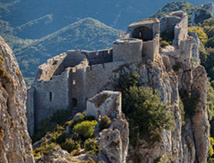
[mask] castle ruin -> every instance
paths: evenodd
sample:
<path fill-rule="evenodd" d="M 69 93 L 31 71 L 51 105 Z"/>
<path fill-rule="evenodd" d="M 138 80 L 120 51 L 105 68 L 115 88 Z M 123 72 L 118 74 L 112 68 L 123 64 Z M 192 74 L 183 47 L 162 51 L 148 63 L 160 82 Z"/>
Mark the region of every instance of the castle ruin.
<path fill-rule="evenodd" d="M 160 54 L 159 50 L 160 34 L 164 31 L 173 31 L 174 37 L 172 44 L 174 48 L 173 50 L 163 52 L 162 55 L 168 55 L 172 61 L 176 62 L 174 58 L 178 58 L 184 60 L 193 56 L 197 59 L 198 55 L 196 46 L 192 38 L 188 36 L 188 15 L 182 11 L 172 12 L 169 16 L 164 17 L 160 22 L 158 19 L 147 19 L 136 22 L 129 25 L 125 36 L 114 41 L 112 49 L 108 49 L 95 51 L 75 50 L 70 50 L 55 57 L 50 59 L 45 63 L 39 66 L 38 69 L 36 78 L 32 86 L 28 91 L 27 109 L 28 127 L 30 135 L 34 135 L 34 131 L 38 129 L 38 125 L 43 119 L 51 117 L 56 110 L 63 109 L 68 110 L 71 115 L 86 110 L 87 104 L 87 100 L 91 98 L 101 91 L 108 82 L 114 71 L 120 68 L 121 66 L 132 63 L 145 63 L 149 60 L 154 61 Z"/>

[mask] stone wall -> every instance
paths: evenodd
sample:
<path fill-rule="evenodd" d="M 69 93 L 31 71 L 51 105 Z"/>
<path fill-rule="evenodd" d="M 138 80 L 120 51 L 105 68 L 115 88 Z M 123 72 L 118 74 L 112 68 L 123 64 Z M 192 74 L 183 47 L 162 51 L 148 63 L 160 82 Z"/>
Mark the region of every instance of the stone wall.
<path fill-rule="evenodd" d="M 112 74 L 112 71 L 117 69 L 122 65 L 126 63 L 123 61 L 117 61 L 115 62 L 107 63 L 103 64 L 93 65 L 89 68 L 87 68 L 87 99 L 91 98 L 92 97 L 96 94 L 101 91 L 104 86 L 105 86 Z"/>
<path fill-rule="evenodd" d="M 144 61 L 146 61 L 148 59 L 152 60 L 153 62 L 154 60 L 159 53 L 159 34 L 157 34 L 155 38 L 153 40 L 144 42 L 143 44 L 142 55 Z"/>
<path fill-rule="evenodd" d="M 156 18 L 152 19 L 146 19 L 135 22 L 129 25 L 127 30 L 127 34 L 129 34 L 129 35 L 132 39 L 135 33 L 135 30 L 138 29 L 142 28 L 142 31 L 140 29 L 139 32 L 142 32 L 142 35 L 141 37 L 139 34 L 139 38 L 140 37 L 144 40 L 143 38 L 143 30 L 147 30 L 150 31 L 148 30 L 149 28 L 152 32 L 152 37 L 149 39 L 152 40 L 156 35 L 156 34 L 160 33 L 160 21 Z"/>
<path fill-rule="evenodd" d="M 45 81 L 38 81 L 31 87 L 35 88 L 35 96 L 27 99 L 29 101 L 33 100 L 30 98 L 34 98 L 34 107 L 33 107 L 35 115 L 35 124 L 39 124 L 43 119 L 51 117 L 53 113 L 57 110 L 62 109 L 68 109 L 69 104 L 68 93 L 68 88 L 69 90 L 68 83 L 68 76 L 69 72 L 66 68 L 66 71 L 61 74 L 61 75 L 55 76 L 51 79 L 53 80 Z M 37 126 L 34 127 L 37 129 Z"/>
<path fill-rule="evenodd" d="M 187 38 L 188 32 L 188 16 L 185 12 L 181 11 L 175 11 L 177 12 L 173 12 L 161 19 L 161 30 L 160 28 L 161 33 L 165 31 L 171 32 L 175 32 L 174 33 L 173 45 L 177 47 L 178 46 L 180 45 L 180 41 Z"/>
<path fill-rule="evenodd" d="M 142 61 L 142 53 L 143 41 L 139 39 L 129 38 L 131 39 L 117 39 L 113 44 L 113 59 L 114 63 L 116 61 L 122 60 L 126 62 L 127 63 L 139 62 Z"/>
<path fill-rule="evenodd" d="M 59 69 L 59 68 L 66 56 L 66 53 L 63 53 L 53 58 L 47 60 L 47 62 L 39 66 L 37 71 L 36 80 L 42 80 L 47 81 L 51 79 L 57 69 Z M 63 70 L 62 68 L 61 73 Z"/>
<path fill-rule="evenodd" d="M 113 50 L 111 49 L 103 49 L 105 50 L 91 51 L 81 51 L 81 53 L 85 54 L 88 60 L 90 65 L 99 64 L 110 62 L 114 61 L 113 60 Z"/>
<path fill-rule="evenodd" d="M 70 68 L 68 83 L 69 95 L 69 108 L 71 112 L 75 111 L 73 112 L 79 111 L 81 112 L 85 110 L 86 103 L 87 97 L 87 73 L 86 75 L 87 70 L 89 67 L 87 59 L 80 62 L 82 63 L 72 68 Z"/>

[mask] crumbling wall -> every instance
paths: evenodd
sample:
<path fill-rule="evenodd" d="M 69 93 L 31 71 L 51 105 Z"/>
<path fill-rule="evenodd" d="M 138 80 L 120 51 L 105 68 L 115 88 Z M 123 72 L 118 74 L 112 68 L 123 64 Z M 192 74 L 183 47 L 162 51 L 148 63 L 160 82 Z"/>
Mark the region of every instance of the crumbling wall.
<path fill-rule="evenodd" d="M 68 76 L 69 72 L 66 68 L 66 71 L 61 74 L 61 75 L 52 77 L 52 80 L 46 81 L 36 81 L 32 87 L 35 88 L 35 94 L 33 98 L 34 98 L 34 108 L 35 118 L 34 120 L 37 125 L 44 119 L 47 118 L 51 117 L 54 112 L 55 111 L 61 109 L 68 109 L 69 104 L 68 93 Z M 36 130 L 38 126 L 36 126 L 35 125 Z"/>
<path fill-rule="evenodd" d="M 47 60 L 47 62 L 43 64 L 38 67 L 37 72 L 36 79 L 34 80 L 42 80 L 47 81 L 51 79 L 54 75 L 54 74 L 57 69 L 59 70 L 61 66 L 60 66 L 65 58 L 66 57 L 66 53 L 63 53 L 53 58 Z M 63 69 L 61 69 L 60 72 L 63 72 Z"/>
<path fill-rule="evenodd" d="M 186 13 L 182 11 L 177 11 L 173 12 L 161 19 L 161 33 L 165 31 L 168 32 L 173 32 L 174 34 L 173 45 L 177 47 L 179 47 L 180 43 L 181 40 L 186 39 L 186 38 L 188 34 L 188 17 L 187 13 Z"/>
<path fill-rule="evenodd" d="M 127 34 L 128 34 L 130 38 L 138 38 L 143 40 L 144 41 L 146 41 L 151 40 L 157 35 L 155 34 L 159 34 L 160 30 L 160 21 L 156 18 L 154 19 L 146 19 L 135 22 L 129 25 L 127 30 Z M 144 34 L 144 29 L 147 32 L 152 34 L 150 38 L 148 36 L 145 32 Z M 136 36 L 136 32 L 140 32 L 137 36 L 139 37 L 134 37 Z M 143 33 L 145 36 L 146 34 L 145 38 L 146 36 L 145 40 L 144 39 Z"/>

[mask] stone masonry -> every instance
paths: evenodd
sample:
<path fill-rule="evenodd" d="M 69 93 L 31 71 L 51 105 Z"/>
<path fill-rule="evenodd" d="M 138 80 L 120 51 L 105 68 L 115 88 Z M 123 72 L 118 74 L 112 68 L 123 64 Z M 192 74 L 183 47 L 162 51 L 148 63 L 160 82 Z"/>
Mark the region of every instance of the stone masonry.
<path fill-rule="evenodd" d="M 170 53 L 166 52 L 162 55 L 176 54 L 169 59 L 173 61 L 174 57 L 184 59 L 198 55 L 196 54 L 191 54 L 196 51 L 192 37 L 189 37 L 187 33 L 188 18 L 187 14 L 181 11 L 174 12 L 160 21 L 157 19 L 147 19 L 136 22 L 129 25 L 125 36 L 116 40 L 113 44 L 113 48 L 95 51 L 70 50 L 55 57 L 50 59 L 45 63 L 38 67 L 37 75 L 33 84 L 28 91 L 27 109 L 28 123 L 28 129 L 31 136 L 38 129 L 41 121 L 46 118 L 50 118 L 56 110 L 63 109 L 68 110 L 71 115 L 86 110 L 87 100 L 91 98 L 103 90 L 105 86 L 108 82 L 114 71 L 116 71 L 124 65 L 131 64 L 131 63 L 152 62 L 159 56 L 159 48 L 160 33 L 165 30 L 170 30 L 174 32 L 173 46 L 176 47 Z M 189 53 L 187 55 L 187 49 Z"/>

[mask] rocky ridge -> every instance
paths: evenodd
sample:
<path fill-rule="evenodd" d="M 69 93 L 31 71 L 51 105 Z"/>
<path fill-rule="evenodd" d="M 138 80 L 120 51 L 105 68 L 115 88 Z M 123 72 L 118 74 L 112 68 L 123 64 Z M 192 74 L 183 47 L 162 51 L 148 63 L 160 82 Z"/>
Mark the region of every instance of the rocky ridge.
<path fill-rule="evenodd" d="M 174 161 L 175 162 L 206 162 L 209 145 L 209 125 L 206 106 L 206 86 L 207 80 L 205 68 L 199 65 L 191 66 L 190 59 L 178 58 L 176 62 L 168 55 L 164 55 L 156 58 L 154 62 L 147 61 L 147 63 L 139 65 L 133 64 L 124 67 L 113 74 L 110 82 L 111 84 L 106 87 L 109 89 L 114 89 L 112 86 L 116 83 L 121 75 L 125 74 L 129 74 L 135 70 L 140 76 L 139 82 L 141 83 L 141 86 L 149 86 L 160 91 L 162 101 L 166 104 L 171 106 L 171 110 L 174 116 L 175 125 L 173 130 L 164 130 L 161 135 L 161 141 L 157 141 L 152 143 L 145 140 L 141 140 L 138 146 L 134 148 L 130 144 L 127 160 L 127 162 L 131 163 L 136 155 L 136 153 L 141 155 L 142 162 L 152 162 L 159 158 L 164 162 Z M 184 120 L 182 117 L 182 111 L 179 104 L 183 101 L 186 113 Z M 178 61 L 183 64 L 180 65 L 179 69 L 175 71 L 173 69 Z M 188 103 L 194 103 L 193 106 L 185 105 Z M 192 115 L 188 115 L 189 111 L 194 112 Z M 182 121 L 186 122 L 182 126 Z M 181 96 L 181 99 L 178 97 Z"/>
<path fill-rule="evenodd" d="M 26 107 L 25 108 L 26 96 L 26 88 L 24 80 L 12 51 L 2 38 L 0 36 L 0 101 L 1 99 L 0 106 L 0 162 L 5 163 L 9 162 L 16 163 L 25 162 L 30 163 L 34 162 L 34 159 L 32 153 L 31 139 L 30 138 L 27 130 Z"/>

